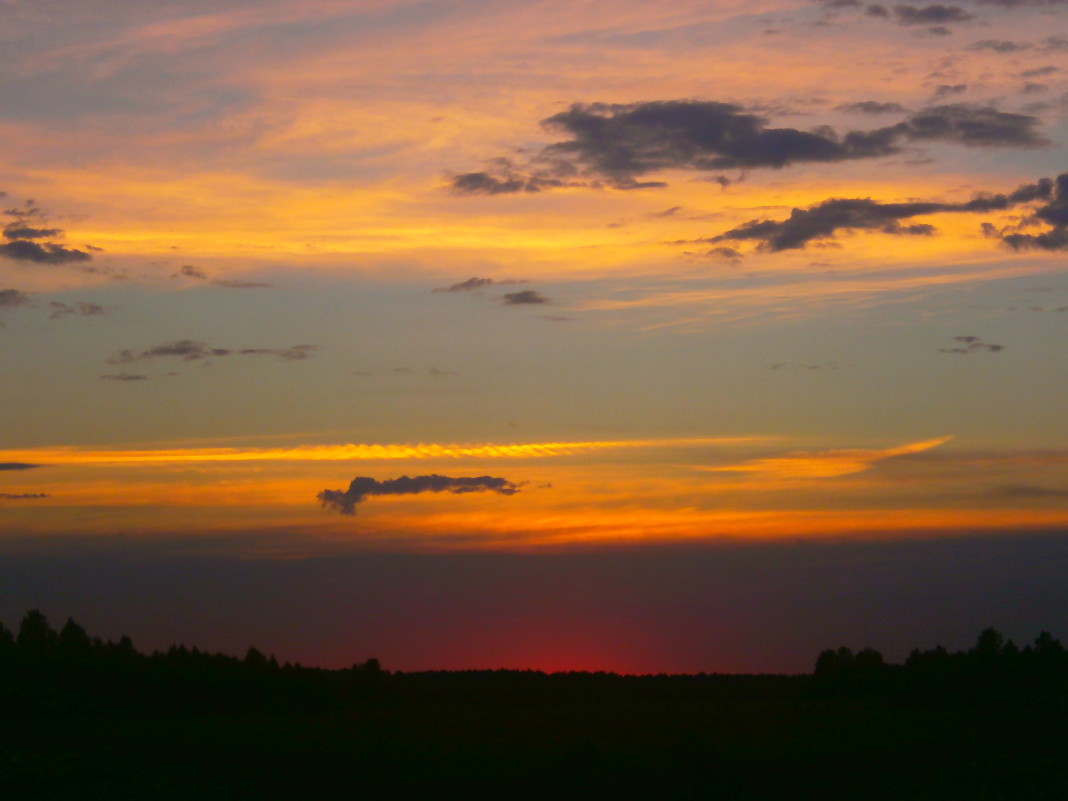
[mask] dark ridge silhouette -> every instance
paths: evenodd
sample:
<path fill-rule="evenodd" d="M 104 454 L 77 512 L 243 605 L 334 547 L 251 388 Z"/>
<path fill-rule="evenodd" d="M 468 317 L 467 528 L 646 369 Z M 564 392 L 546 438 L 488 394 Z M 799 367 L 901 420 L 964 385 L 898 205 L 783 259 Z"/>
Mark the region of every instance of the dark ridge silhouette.
<path fill-rule="evenodd" d="M 138 798 L 171 799 L 353 798 L 386 793 L 392 798 L 717 799 L 1038 799 L 1062 797 L 1064 753 L 1068 753 L 1068 651 L 1046 631 L 1022 649 L 991 628 L 981 632 L 973 649 L 952 653 L 942 647 L 913 651 L 903 664 L 888 664 L 876 650 L 841 647 L 819 653 L 812 675 L 621 675 L 610 673 L 497 670 L 390 672 L 372 658 L 346 669 L 329 670 L 284 663 L 252 646 L 241 657 L 207 652 L 181 644 L 151 653 L 138 652 L 129 637 L 104 642 L 70 619 L 57 631 L 39 610 L 31 610 L 13 632 L 0 624 L 0 777 L 6 798 Z"/>

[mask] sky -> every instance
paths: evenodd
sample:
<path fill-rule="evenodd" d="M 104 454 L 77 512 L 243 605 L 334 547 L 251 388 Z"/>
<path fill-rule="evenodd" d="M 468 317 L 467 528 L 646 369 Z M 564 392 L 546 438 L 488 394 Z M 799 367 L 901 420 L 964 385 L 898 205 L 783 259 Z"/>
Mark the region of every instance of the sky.
<path fill-rule="evenodd" d="M 1068 302 L 1068 35 L 1068 0 L 973 0 L 887 5 L 852 0 L 644 1 L 622 0 L 255 0 L 1 0 L 0 153 L 0 617 L 10 629 L 29 607 L 150 649 L 182 641 L 236 653 L 251 644 L 289 660 L 338 668 L 375 655 L 387 669 L 498 667 L 666 672 L 806 671 L 822 647 L 872 645 L 899 659 L 913 646 L 966 647 L 989 624 L 1024 643 L 1045 629 L 1063 637 L 1068 563 Z"/>

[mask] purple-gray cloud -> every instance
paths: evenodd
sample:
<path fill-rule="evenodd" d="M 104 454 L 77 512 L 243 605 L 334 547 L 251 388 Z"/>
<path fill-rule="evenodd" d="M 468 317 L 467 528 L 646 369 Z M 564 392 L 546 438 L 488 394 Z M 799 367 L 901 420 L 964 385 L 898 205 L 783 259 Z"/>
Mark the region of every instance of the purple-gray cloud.
<path fill-rule="evenodd" d="M 417 494 L 426 492 L 460 494 L 488 491 L 504 495 L 512 495 L 520 492 L 520 486 L 503 478 L 487 476 L 471 477 L 451 477 L 435 474 L 410 477 L 406 476 L 381 481 L 368 477 L 359 476 L 353 479 L 347 490 L 323 490 L 317 497 L 324 508 L 348 515 L 354 514 L 356 505 L 371 496 Z"/>

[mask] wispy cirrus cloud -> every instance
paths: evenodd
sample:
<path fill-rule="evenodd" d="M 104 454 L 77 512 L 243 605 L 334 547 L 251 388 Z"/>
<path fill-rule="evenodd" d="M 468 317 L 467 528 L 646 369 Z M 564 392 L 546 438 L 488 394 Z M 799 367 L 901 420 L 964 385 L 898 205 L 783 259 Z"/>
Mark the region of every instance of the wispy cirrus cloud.
<path fill-rule="evenodd" d="M 820 479 L 833 478 L 862 472 L 869 469 L 877 463 L 890 458 L 924 452 L 948 442 L 953 437 L 946 436 L 884 449 L 856 449 L 791 452 L 778 457 L 761 458 L 730 465 L 699 468 L 713 472 L 750 473 L 780 479 Z"/>
<path fill-rule="evenodd" d="M 105 465 L 204 462 L 305 461 L 360 461 L 450 459 L 520 459 L 562 457 L 605 450 L 734 446 L 769 441 L 766 437 L 708 438 L 586 441 L 558 441 L 527 443 L 474 444 L 358 444 L 299 446 L 288 448 L 212 448 L 100 450 L 75 448 L 62 448 L 0 451 L 0 457 L 53 464 Z M 38 465 L 29 464 L 24 467 L 6 469 L 24 469 Z"/>

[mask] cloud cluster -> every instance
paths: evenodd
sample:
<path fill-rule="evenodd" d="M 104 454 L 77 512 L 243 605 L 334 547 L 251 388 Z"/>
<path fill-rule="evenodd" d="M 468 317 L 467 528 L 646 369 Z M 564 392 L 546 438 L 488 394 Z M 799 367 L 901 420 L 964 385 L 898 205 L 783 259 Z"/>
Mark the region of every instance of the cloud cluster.
<path fill-rule="evenodd" d="M 1051 223 L 1055 227 L 1045 234 L 1033 235 L 1010 234 L 1001 238 L 1013 248 L 1038 247 L 1057 249 L 1065 247 L 1065 227 L 1068 223 L 1068 172 L 1054 180 L 1046 179 L 1023 185 L 1009 194 L 978 194 L 972 200 L 960 203 L 925 202 L 883 203 L 867 198 L 831 198 L 806 209 L 794 208 L 786 220 L 752 220 L 717 236 L 698 241 L 713 243 L 750 240 L 758 242 L 758 249 L 772 252 L 801 248 L 815 240 L 831 238 L 839 231 L 874 230 L 897 235 L 931 235 L 936 232 L 933 226 L 924 223 L 903 225 L 902 220 L 937 213 L 987 212 L 1004 210 L 1020 204 L 1046 199 L 1051 202 L 1035 211 L 1035 220 Z"/>
<path fill-rule="evenodd" d="M 282 349 L 254 348 L 239 349 L 217 348 L 211 347 L 204 343 L 191 340 L 179 340 L 173 342 L 165 343 L 139 351 L 124 349 L 108 360 L 109 364 L 122 364 L 158 358 L 176 358 L 186 361 L 196 361 L 216 357 L 225 357 L 233 355 L 258 355 L 272 356 L 284 361 L 307 359 L 318 346 L 304 344 Z"/>
<path fill-rule="evenodd" d="M 368 477 L 359 476 L 353 479 L 347 490 L 323 490 L 317 497 L 323 507 L 344 514 L 351 515 L 355 513 L 355 506 L 366 498 L 372 496 L 416 494 L 428 492 L 458 494 L 488 491 L 504 495 L 514 495 L 520 491 L 520 486 L 503 478 L 487 476 L 469 477 L 451 477 L 435 474 L 410 477 L 406 476 L 381 481 Z"/>
<path fill-rule="evenodd" d="M 63 229 L 36 227 L 33 221 L 44 216 L 42 211 L 29 200 L 26 204 L 4 210 L 3 214 L 14 219 L 3 228 L 3 237 L 6 241 L 0 244 L 0 256 L 13 260 L 31 263 L 57 265 L 86 262 L 93 258 L 90 253 L 51 242 L 38 242 L 37 239 L 50 239 L 64 235 Z"/>
<path fill-rule="evenodd" d="M 1037 132 L 1038 118 L 964 103 L 928 107 L 891 126 L 840 135 L 827 125 L 808 130 L 768 127 L 767 120 L 735 104 L 711 101 L 675 100 L 625 104 L 579 103 L 542 121 L 544 127 L 566 133 L 569 138 L 546 146 L 524 169 L 498 159 L 484 172 L 455 175 L 449 184 L 453 193 L 463 195 L 492 195 L 535 191 L 560 185 L 610 186 L 621 190 L 664 186 L 664 182 L 639 180 L 642 176 L 670 169 L 717 171 L 728 169 L 779 168 L 805 162 L 833 162 L 880 157 L 898 153 L 904 143 L 942 141 L 974 147 L 1033 147 L 1048 144 Z M 868 101 L 854 106 L 869 113 L 890 110 Z"/>
<path fill-rule="evenodd" d="M 60 319 L 71 315 L 86 316 L 102 316 L 108 313 L 104 307 L 94 303 L 84 302 L 77 302 L 73 304 L 68 304 L 56 301 L 52 301 L 48 304 L 52 311 L 49 315 L 49 319 Z"/>
<path fill-rule="evenodd" d="M 1005 346 L 1001 345 L 983 342 L 978 336 L 965 335 L 965 336 L 954 336 L 952 341 L 962 343 L 957 347 L 938 349 L 942 353 L 964 355 L 969 355 L 982 352 L 995 353 L 1004 350 Z"/>
<path fill-rule="evenodd" d="M 1068 173 L 1063 173 L 1055 179 L 1049 202 L 1036 209 L 1034 213 L 1023 222 L 1027 224 L 1044 224 L 1049 226 L 1047 231 L 1037 234 L 1009 233 L 1001 237 L 1004 242 L 1015 250 L 1036 249 L 1051 251 L 1068 250 Z"/>

